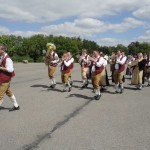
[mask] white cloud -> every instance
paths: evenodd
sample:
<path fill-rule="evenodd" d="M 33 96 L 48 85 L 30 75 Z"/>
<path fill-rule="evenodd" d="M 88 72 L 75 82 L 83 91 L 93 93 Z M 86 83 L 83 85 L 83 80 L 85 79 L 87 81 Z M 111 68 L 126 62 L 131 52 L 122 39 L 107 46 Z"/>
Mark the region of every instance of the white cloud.
<path fill-rule="evenodd" d="M 119 24 L 114 24 L 112 25 L 112 29 L 113 29 L 117 32 L 124 32 L 128 30 L 128 29 L 135 28 L 142 25 L 145 25 L 146 23 L 142 21 L 136 20 L 138 19 L 130 18 L 125 18 L 123 22 Z"/>
<path fill-rule="evenodd" d="M 11 22 L 18 23 L 18 22 L 29 23 L 28 26 L 33 26 L 34 24 L 38 24 L 39 28 L 37 31 L 33 30 L 32 28 L 27 31 L 16 30 L 16 31 L 11 30 L 7 27 L 0 27 L 0 34 L 13 34 L 18 36 L 20 35 L 25 37 L 29 37 L 35 34 L 43 34 L 47 35 L 51 34 L 55 36 L 62 35 L 62 36 L 79 37 L 83 38 L 90 39 L 94 38 L 95 40 L 98 34 L 102 34 L 106 32 L 113 31 L 119 36 L 122 33 L 134 28 L 141 27 L 149 30 L 150 24 L 146 22 L 146 20 L 142 21 L 134 18 L 130 15 L 131 16 L 124 16 L 120 22 L 117 20 L 118 23 L 112 23 L 111 20 L 103 21 L 107 16 L 110 17 L 114 15 L 119 16 L 123 13 L 127 12 L 138 18 L 149 18 L 150 10 L 150 0 L 142 0 L 123 0 L 119 1 L 113 0 L 105 0 L 107 1 L 99 0 L 88 0 L 84 1 L 80 0 L 73 1 L 75 0 L 53 0 L 49 1 L 45 0 L 28 0 L 24 1 L 16 0 L 11 1 L 9 0 L 1 0 L 0 11 L 0 21 L 2 19 L 8 21 L 11 25 Z M 108 45 L 114 45 L 120 43 L 127 44 L 132 40 L 121 40 L 123 37 L 119 39 L 114 38 L 112 35 L 109 36 L 113 38 L 101 38 L 98 43 L 100 44 L 102 43 Z M 143 40 L 148 40 L 149 36 L 148 30 L 146 34 L 136 39 Z M 66 19 L 70 17 L 70 18 L 76 18 L 71 20 L 65 21 L 63 19 L 68 20 Z M 55 24 L 52 23 L 55 22 Z"/>
<path fill-rule="evenodd" d="M 73 22 L 67 22 L 63 24 L 56 25 L 52 25 L 48 26 L 42 28 L 41 31 L 48 34 L 61 35 L 72 36 L 76 36 L 87 37 L 92 35 L 96 33 L 99 33 L 104 32 L 108 30 L 110 25 L 102 21 L 95 19 L 89 18 L 86 18 L 82 19 L 77 19 Z"/>
<path fill-rule="evenodd" d="M 117 46 L 119 44 L 123 44 L 121 45 L 127 46 L 133 41 L 131 40 L 118 39 L 114 38 L 102 38 L 97 40 L 98 45 L 103 46 Z"/>
<path fill-rule="evenodd" d="M 58 35 L 75 36 L 87 37 L 92 35 L 105 32 L 110 30 L 114 30 L 116 32 L 124 32 L 132 28 L 135 28 L 146 24 L 145 22 L 137 20 L 133 18 L 126 18 L 119 24 L 114 24 L 106 22 L 101 21 L 96 19 L 88 18 L 85 18 L 81 19 L 77 19 L 73 22 L 67 22 L 63 24 L 56 25 L 52 25 L 44 27 L 40 30 L 44 33 Z"/>
<path fill-rule="evenodd" d="M 133 15 L 140 18 L 145 19 L 150 19 L 150 4 L 149 6 L 145 6 L 140 8 L 133 12 Z"/>
<path fill-rule="evenodd" d="M 141 8 L 143 6 L 150 4 L 149 0 L 142 0 L 142 4 L 140 0 L 123 0 L 119 1 L 113 0 L 109 0 L 105 1 L 101 0 L 86 0 L 86 2 L 81 0 L 75 0 L 77 1 L 71 0 L 65 0 L 67 1 L 61 0 L 53 0 L 49 1 L 45 0 L 39 1 L 41 0 L 28 0 L 24 1 L 16 0 L 11 1 L 9 0 L 2 0 L 0 7 L 0 18 L 3 18 L 14 21 L 38 22 L 47 22 L 56 20 L 61 18 L 65 18 L 70 16 L 87 17 L 85 18 L 91 17 L 98 18 L 100 17 L 113 15 L 125 11 L 133 10 Z"/>
<path fill-rule="evenodd" d="M 10 32 L 8 28 L 1 26 L 0 27 L 0 35 L 5 34 L 9 34 Z"/>
<path fill-rule="evenodd" d="M 150 30 L 147 30 L 144 35 L 138 37 L 138 41 L 145 42 L 149 42 L 150 44 Z"/>
<path fill-rule="evenodd" d="M 138 41 L 141 42 L 146 42 L 150 43 L 150 30 L 147 30 L 144 34 L 144 35 L 134 38 L 130 39 L 124 39 L 110 38 L 105 38 L 97 39 L 97 43 L 101 46 L 117 46 L 119 44 L 123 44 L 121 45 L 127 46 L 132 42 Z"/>

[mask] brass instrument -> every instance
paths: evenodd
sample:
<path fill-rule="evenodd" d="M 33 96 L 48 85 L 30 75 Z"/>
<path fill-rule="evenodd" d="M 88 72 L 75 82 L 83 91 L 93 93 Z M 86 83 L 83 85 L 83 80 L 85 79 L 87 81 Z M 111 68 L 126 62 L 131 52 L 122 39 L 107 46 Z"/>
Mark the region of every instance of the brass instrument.
<path fill-rule="evenodd" d="M 139 60 L 138 62 L 138 60 L 133 60 L 135 61 L 132 61 L 130 65 L 131 67 L 134 66 L 138 65 Z"/>
<path fill-rule="evenodd" d="M 45 57 L 45 64 L 48 65 L 52 62 L 51 61 L 55 60 L 54 59 L 52 54 L 51 56 L 51 52 L 55 50 L 56 48 L 56 46 L 55 45 L 51 43 L 47 43 L 46 45 L 47 49 Z"/>

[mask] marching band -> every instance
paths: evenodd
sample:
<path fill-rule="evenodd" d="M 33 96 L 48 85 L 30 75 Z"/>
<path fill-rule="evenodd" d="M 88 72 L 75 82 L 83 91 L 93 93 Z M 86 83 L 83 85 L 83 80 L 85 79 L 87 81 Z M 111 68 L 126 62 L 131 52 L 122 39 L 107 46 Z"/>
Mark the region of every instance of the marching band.
<path fill-rule="evenodd" d="M 109 63 L 110 65 L 110 69 L 111 73 L 112 81 L 115 85 L 115 91 L 116 95 L 118 93 L 122 94 L 124 90 L 125 74 L 126 71 L 126 75 L 130 75 L 131 83 L 135 85 L 138 90 L 142 90 L 143 78 L 144 75 L 147 79 L 148 85 L 146 86 L 150 86 L 150 53 L 144 58 L 142 53 L 138 53 L 136 58 L 131 55 L 127 57 L 121 49 L 118 49 L 117 53 L 116 54 L 113 52 L 109 59 L 103 53 L 96 50 L 93 51 L 93 55 L 91 57 L 88 53 L 86 49 L 82 49 L 82 53 L 78 60 L 79 65 L 81 66 L 81 71 L 82 83 L 81 88 L 83 89 L 87 87 L 89 83 L 89 80 L 91 80 L 92 85 L 95 95 L 93 99 L 98 100 L 101 98 L 101 92 L 102 90 L 106 90 L 106 86 L 108 86 L 109 82 L 106 68 Z M 56 82 L 54 76 L 54 75 L 57 65 L 60 66 L 61 78 L 62 83 L 64 87 L 62 91 L 65 92 L 69 92 L 73 89 L 72 88 L 73 81 L 71 80 L 71 76 L 74 64 L 74 59 L 70 52 L 64 52 L 60 60 L 56 51 L 56 47 L 55 45 L 51 43 L 47 43 L 47 51 L 45 57 L 45 61 L 48 66 L 48 73 L 51 83 L 50 89 L 51 88 L 55 88 Z"/>

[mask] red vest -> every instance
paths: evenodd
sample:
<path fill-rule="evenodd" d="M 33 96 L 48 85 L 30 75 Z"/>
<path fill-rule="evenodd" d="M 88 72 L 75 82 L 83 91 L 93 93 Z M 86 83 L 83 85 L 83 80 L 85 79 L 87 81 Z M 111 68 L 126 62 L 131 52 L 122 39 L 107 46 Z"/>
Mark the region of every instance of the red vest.
<path fill-rule="evenodd" d="M 11 73 L 4 71 L 0 70 L 0 83 L 5 83 L 11 80 L 11 78 L 15 76 L 14 70 L 12 73 Z M 6 56 L 2 62 L 1 67 L 4 67 L 5 69 L 6 63 L 6 59 L 11 57 L 8 56 L 10 55 L 6 55 Z"/>
<path fill-rule="evenodd" d="M 104 67 L 102 64 L 100 67 L 95 66 L 95 73 L 96 75 L 101 73 L 103 71 Z M 100 56 L 97 61 L 98 62 L 100 58 Z"/>
<path fill-rule="evenodd" d="M 52 63 L 51 61 L 50 66 L 56 67 L 57 65 L 57 63 Z M 52 61 L 56 60 L 55 59 L 55 52 L 53 52 L 52 58 L 53 56 Z M 50 61 L 50 58 L 49 59 Z"/>
<path fill-rule="evenodd" d="M 119 73 L 120 73 L 125 70 L 125 68 L 126 60 L 125 63 L 123 65 L 119 64 Z M 123 58 L 123 56 L 122 56 L 120 60 L 124 59 Z"/>
<path fill-rule="evenodd" d="M 83 67 L 86 68 L 88 67 L 88 64 L 86 63 L 84 63 Z M 88 56 L 86 53 L 85 59 L 87 60 Z M 80 64 L 81 64 L 82 67 L 83 60 L 82 60 Z"/>
<path fill-rule="evenodd" d="M 62 71 L 64 74 L 69 73 L 72 68 L 72 64 L 69 64 L 71 65 L 67 67 L 66 65 L 65 67 L 64 61 L 61 65 L 61 69 L 63 65 L 63 70 Z"/>

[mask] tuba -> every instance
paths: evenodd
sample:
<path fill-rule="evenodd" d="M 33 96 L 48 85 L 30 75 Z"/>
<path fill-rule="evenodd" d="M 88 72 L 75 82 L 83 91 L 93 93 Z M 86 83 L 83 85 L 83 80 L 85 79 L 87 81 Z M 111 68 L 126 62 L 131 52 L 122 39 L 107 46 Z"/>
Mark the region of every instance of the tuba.
<path fill-rule="evenodd" d="M 51 43 L 47 43 L 46 45 L 47 49 L 45 57 L 45 64 L 48 65 L 49 65 L 51 61 L 53 61 L 54 58 L 53 57 L 51 54 L 51 52 L 55 50 L 56 48 L 56 46 L 55 45 Z"/>

